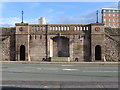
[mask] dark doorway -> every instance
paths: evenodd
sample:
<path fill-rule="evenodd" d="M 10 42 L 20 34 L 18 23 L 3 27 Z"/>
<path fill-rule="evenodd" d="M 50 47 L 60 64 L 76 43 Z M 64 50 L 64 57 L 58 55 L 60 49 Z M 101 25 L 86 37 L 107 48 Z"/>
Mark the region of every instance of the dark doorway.
<path fill-rule="evenodd" d="M 20 60 L 23 60 L 24 62 L 25 58 L 25 47 L 26 46 L 22 45 L 20 47 Z"/>
<path fill-rule="evenodd" d="M 95 60 L 101 60 L 101 49 L 100 45 L 97 45 L 95 48 Z"/>

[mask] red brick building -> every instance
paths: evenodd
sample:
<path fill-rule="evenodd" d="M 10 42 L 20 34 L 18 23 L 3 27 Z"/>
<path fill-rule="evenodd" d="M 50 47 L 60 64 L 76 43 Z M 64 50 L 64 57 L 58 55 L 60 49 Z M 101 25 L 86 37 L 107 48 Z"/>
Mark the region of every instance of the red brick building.
<path fill-rule="evenodd" d="M 106 24 L 105 25 L 105 27 L 117 28 L 120 27 L 120 9 L 112 8 L 103 8 L 102 11 L 102 23 Z"/>

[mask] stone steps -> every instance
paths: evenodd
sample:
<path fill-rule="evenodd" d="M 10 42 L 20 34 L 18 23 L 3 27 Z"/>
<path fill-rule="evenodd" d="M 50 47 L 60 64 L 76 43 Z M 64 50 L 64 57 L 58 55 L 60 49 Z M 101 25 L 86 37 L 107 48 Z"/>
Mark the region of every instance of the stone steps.
<path fill-rule="evenodd" d="M 51 60 L 51 62 L 69 62 L 70 61 L 69 57 L 52 57 Z"/>

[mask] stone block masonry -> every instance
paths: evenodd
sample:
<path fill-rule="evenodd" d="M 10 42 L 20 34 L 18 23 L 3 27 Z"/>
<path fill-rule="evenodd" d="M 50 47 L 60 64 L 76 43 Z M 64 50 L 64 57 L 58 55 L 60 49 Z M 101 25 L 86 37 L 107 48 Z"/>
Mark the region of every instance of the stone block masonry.
<path fill-rule="evenodd" d="M 80 62 L 84 62 L 89 61 L 93 62 L 98 61 L 104 62 L 105 61 L 118 61 L 119 57 L 118 56 L 118 47 L 119 45 L 117 37 L 119 37 L 120 35 L 119 35 L 116 33 L 105 29 L 104 24 L 100 23 L 82 24 L 36 24 L 20 23 L 16 23 L 16 27 L 10 27 L 2 28 L 2 47 L 2 61 L 42 61 L 42 60 L 50 57 L 53 58 L 57 58 L 59 61 L 61 57 L 62 58 L 69 58 L 71 62 L 74 62 L 77 57 L 79 63 Z"/>

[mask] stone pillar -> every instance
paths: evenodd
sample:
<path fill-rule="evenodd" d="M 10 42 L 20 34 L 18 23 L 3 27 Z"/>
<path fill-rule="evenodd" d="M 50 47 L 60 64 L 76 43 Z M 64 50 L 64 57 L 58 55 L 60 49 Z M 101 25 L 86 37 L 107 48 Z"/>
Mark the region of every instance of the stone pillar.
<path fill-rule="evenodd" d="M 71 37 L 69 40 L 69 49 L 70 57 L 70 61 L 74 60 L 73 59 L 73 39 Z"/>
<path fill-rule="evenodd" d="M 50 57 L 53 57 L 53 40 L 51 38 L 49 41 L 49 47 Z"/>
<path fill-rule="evenodd" d="M 15 32 L 16 38 L 16 60 L 19 61 L 20 59 L 20 46 L 23 45 L 25 46 L 25 60 L 28 61 L 29 59 L 29 42 L 28 38 L 29 40 L 29 35 L 28 30 L 29 32 L 28 27 L 28 23 L 18 23 L 14 24 L 16 25 L 16 34 Z"/>
<path fill-rule="evenodd" d="M 100 61 L 104 61 L 104 56 L 105 56 L 105 34 L 104 34 L 104 24 L 103 23 L 91 23 L 91 61 L 97 61 L 95 60 L 95 48 L 97 45 L 100 45 L 101 48 L 101 60 Z M 99 60 L 98 61 L 99 61 Z"/>

